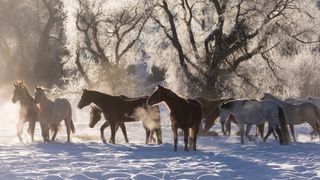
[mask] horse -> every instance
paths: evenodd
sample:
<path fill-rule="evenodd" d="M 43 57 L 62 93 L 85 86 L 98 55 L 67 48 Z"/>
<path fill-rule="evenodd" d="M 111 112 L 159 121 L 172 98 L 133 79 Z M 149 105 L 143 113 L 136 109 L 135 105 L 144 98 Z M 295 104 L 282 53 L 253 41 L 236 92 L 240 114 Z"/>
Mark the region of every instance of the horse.
<path fill-rule="evenodd" d="M 215 123 L 220 114 L 220 112 L 219 108 L 221 104 L 230 100 L 233 100 L 233 98 L 232 98 L 212 99 L 203 97 L 197 97 L 196 99 L 201 103 L 202 107 L 202 118 L 205 119 L 204 122 L 204 126 L 203 130 L 204 132 L 208 132 Z M 228 120 L 227 120 L 225 125 L 221 124 L 221 130 L 224 136 L 225 136 L 229 137 L 231 133 L 231 123 L 238 125 L 237 120 L 231 115 Z M 264 127 L 259 127 L 259 132 L 262 132 L 262 136 L 263 136 L 263 132 L 262 128 Z M 214 132 L 212 133 L 216 134 L 218 133 Z"/>
<path fill-rule="evenodd" d="M 318 98 L 313 97 L 309 97 L 305 99 L 292 98 L 288 98 L 284 99 L 284 103 L 285 102 L 293 104 L 298 104 L 306 102 L 310 102 L 314 104 L 319 108 L 320 108 L 320 99 Z M 310 134 L 311 136 L 317 133 L 313 131 Z"/>
<path fill-rule="evenodd" d="M 15 81 L 14 84 L 14 89 L 15 87 L 13 94 L 12 102 L 15 103 L 20 100 L 20 105 L 19 120 L 16 126 L 17 131 L 17 135 L 21 143 L 23 141 L 22 135 L 23 131 L 23 127 L 24 123 L 29 122 L 28 130 L 28 134 L 31 136 L 31 141 L 34 142 L 34 135 L 35 125 L 39 120 L 39 109 L 35 102 L 33 98 L 28 91 L 24 81 Z"/>
<path fill-rule="evenodd" d="M 314 104 L 310 102 L 303 102 L 298 104 L 294 104 L 288 103 L 268 93 L 265 93 L 262 99 L 270 99 L 275 101 L 279 103 L 283 108 L 287 116 L 287 122 L 289 125 L 291 132 L 293 138 L 295 142 L 296 140 L 294 128 L 294 125 L 303 124 L 301 123 L 307 122 L 312 127 L 313 131 L 310 135 L 311 135 L 311 139 L 313 138 L 312 135 L 313 133 L 317 133 L 320 139 L 319 119 L 320 115 L 320 109 Z"/>
<path fill-rule="evenodd" d="M 193 145 L 193 150 L 196 150 L 197 135 L 198 133 L 202 117 L 202 112 L 201 103 L 194 99 L 186 99 L 179 96 L 170 90 L 160 85 L 157 85 L 156 89 L 147 101 L 149 105 L 154 105 L 164 101 L 170 109 L 170 115 L 171 127 L 173 132 L 174 142 L 174 151 L 177 151 L 178 133 L 178 128 L 182 129 L 184 133 L 184 144 L 185 142 L 184 150 L 187 151 L 189 150 L 188 145 L 188 140 L 190 134 L 190 146 Z"/>
<path fill-rule="evenodd" d="M 202 109 L 202 117 L 204 125 L 204 127 L 200 126 L 200 133 L 208 133 L 208 132 L 215 123 L 217 119 L 219 116 L 219 107 L 222 103 L 232 99 L 223 98 L 221 99 L 214 99 L 203 97 L 196 97 L 195 99 L 199 101 L 201 103 Z M 221 125 L 223 134 L 226 135 L 227 135 L 228 132 L 223 128 L 225 127 Z M 213 131 L 213 135 L 217 135 L 217 133 Z M 231 119 L 232 122 L 236 123 L 234 119 Z M 231 123 L 229 127 L 231 128 Z"/>
<path fill-rule="evenodd" d="M 104 129 L 110 125 L 111 131 L 111 139 L 110 143 L 115 145 L 115 139 L 116 127 L 118 126 L 124 130 L 123 133 L 126 134 L 125 125 L 124 127 L 124 122 L 128 121 L 136 121 L 132 116 L 137 108 L 146 108 L 146 101 L 148 98 L 147 96 L 136 98 L 129 98 L 122 96 L 113 96 L 96 91 L 88 90 L 84 89 L 77 107 L 80 109 L 92 103 L 99 107 L 103 114 L 106 120 L 106 122 L 101 126 L 100 131 L 101 138 L 104 144 L 106 141 L 104 135 Z M 158 144 L 162 143 L 161 136 L 161 128 L 159 125 L 158 127 L 154 127 L 157 137 Z M 147 129 L 148 131 L 146 135 L 148 140 L 151 132 Z"/>
<path fill-rule="evenodd" d="M 269 128 L 267 133 L 263 140 L 265 142 L 272 132 L 275 130 L 279 137 L 279 141 L 280 145 L 286 145 L 290 144 L 290 138 L 288 134 L 288 131 L 286 123 L 286 116 L 280 104 L 274 101 L 270 100 L 263 100 L 259 101 L 246 99 L 236 99 L 238 100 L 233 100 L 223 103 L 220 107 L 220 120 L 222 124 L 226 124 L 225 123 L 228 117 L 232 114 L 238 122 L 239 128 L 240 128 L 241 144 L 244 144 L 244 136 L 247 136 L 251 126 L 254 125 L 259 125 L 268 122 Z M 244 132 L 244 125 L 247 125 L 246 132 Z"/>
<path fill-rule="evenodd" d="M 39 115 L 40 117 L 40 123 L 42 131 L 42 135 L 43 139 L 46 143 L 50 141 L 49 137 L 49 129 L 54 129 L 53 135 L 51 139 L 51 141 L 54 141 L 56 137 L 60 123 L 63 119 L 64 120 L 66 128 L 67 134 L 67 142 L 70 142 L 70 131 L 75 134 L 75 129 L 74 124 L 72 118 L 72 111 L 70 102 L 66 99 L 64 98 L 58 98 L 53 101 L 49 99 L 48 98 L 45 93 L 43 88 L 39 87 L 35 87 L 35 101 L 40 107 Z"/>
<path fill-rule="evenodd" d="M 102 112 L 100 108 L 95 105 L 92 105 L 91 107 L 90 116 L 89 127 L 92 128 L 95 126 L 97 122 L 101 120 L 101 116 Z M 156 140 L 153 136 L 156 130 L 148 128 L 144 123 L 143 123 L 146 133 L 146 139 L 145 143 L 147 144 L 150 142 L 155 142 Z M 126 142 L 127 143 L 129 142 L 128 139 L 125 129 L 121 128 L 123 134 Z M 127 121 L 124 122 L 134 122 L 137 120 L 133 119 L 132 121 L 131 117 L 126 117 Z M 160 126 L 160 114 L 158 114 L 158 117 L 156 123 L 159 124 L 158 127 Z M 158 138 L 157 141 L 158 144 L 161 144 L 162 142 L 161 138 Z M 119 126 L 117 126 L 116 128 L 116 132 L 117 130 Z M 110 143 L 111 141 L 111 137 L 109 141 Z M 150 135 L 147 134 L 150 132 Z M 159 110 L 159 106 L 157 109 Z M 142 122 L 144 122 L 143 120 Z M 148 137 L 149 135 L 149 139 Z"/>

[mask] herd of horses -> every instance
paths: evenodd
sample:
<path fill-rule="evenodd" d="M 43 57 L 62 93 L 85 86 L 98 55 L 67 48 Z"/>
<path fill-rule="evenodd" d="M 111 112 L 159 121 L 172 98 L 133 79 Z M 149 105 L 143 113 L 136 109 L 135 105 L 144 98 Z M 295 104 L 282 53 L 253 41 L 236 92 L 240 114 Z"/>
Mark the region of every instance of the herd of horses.
<path fill-rule="evenodd" d="M 119 126 L 122 131 L 126 143 L 129 143 L 125 123 L 132 122 L 141 121 L 146 133 L 146 138 L 145 143 L 154 142 L 161 144 L 162 140 L 161 124 L 159 103 L 164 102 L 170 110 L 170 119 L 174 142 L 174 151 L 177 151 L 178 137 L 178 129 L 183 130 L 184 140 L 184 150 L 187 151 L 191 148 L 196 151 L 197 138 L 200 132 L 208 132 L 220 117 L 222 131 L 225 136 L 230 136 L 231 130 L 231 122 L 239 126 L 241 141 L 243 145 L 245 137 L 252 141 L 252 137 L 248 135 L 252 125 L 256 125 L 256 136 L 261 136 L 264 142 L 273 133 L 274 137 L 279 140 L 280 145 L 287 145 L 291 143 L 288 128 L 289 125 L 293 140 L 296 141 L 294 126 L 306 122 L 312 127 L 311 138 L 318 135 L 320 139 L 320 127 L 319 123 L 320 115 L 320 98 L 316 98 L 298 99 L 290 98 L 283 100 L 276 97 L 271 94 L 265 93 L 261 100 L 249 99 L 234 99 L 230 98 L 220 99 L 214 99 L 199 97 L 192 99 L 188 99 L 181 97 L 172 91 L 158 84 L 152 95 L 132 98 L 124 96 L 114 96 L 96 91 L 84 89 L 77 107 L 81 109 L 87 106 L 91 105 L 89 127 L 93 128 L 101 118 L 103 113 L 105 121 L 100 128 L 100 133 L 103 143 L 107 143 L 103 131 L 110 125 L 111 133 L 109 143 L 115 144 L 115 136 Z M 61 121 L 64 121 L 67 133 L 67 142 L 70 142 L 70 134 L 75 132 L 75 126 L 72 119 L 72 108 L 70 102 L 64 98 L 58 98 L 52 101 L 47 97 L 44 89 L 40 87 L 36 87 L 34 97 L 30 95 L 24 82 L 22 81 L 14 81 L 14 94 L 12 100 L 13 103 L 20 101 L 21 108 L 17 125 L 17 135 L 20 141 L 23 142 L 22 134 L 24 123 L 29 122 L 28 132 L 34 142 L 34 134 L 36 121 L 40 123 L 42 137 L 45 142 L 54 141 L 60 126 Z M 264 126 L 266 122 L 268 125 L 268 131 L 264 137 Z M 53 133 L 50 139 L 50 131 Z"/>

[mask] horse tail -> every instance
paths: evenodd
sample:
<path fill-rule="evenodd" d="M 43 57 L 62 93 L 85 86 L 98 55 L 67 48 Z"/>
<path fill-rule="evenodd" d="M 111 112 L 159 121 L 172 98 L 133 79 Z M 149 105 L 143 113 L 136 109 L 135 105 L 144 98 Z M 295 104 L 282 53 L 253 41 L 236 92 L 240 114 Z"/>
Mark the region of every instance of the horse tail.
<path fill-rule="evenodd" d="M 73 134 L 75 133 L 75 128 L 72 118 L 72 114 L 76 114 L 74 113 L 73 112 L 73 108 L 72 110 L 71 103 L 66 99 L 64 99 L 64 102 L 69 110 L 68 119 L 69 117 L 70 123 L 70 127 Z"/>
<path fill-rule="evenodd" d="M 312 104 L 314 105 L 315 113 L 316 111 L 317 120 L 316 124 L 318 132 L 319 130 L 320 132 L 320 108 L 317 107 L 319 106 Z M 318 133 L 317 131 L 316 133 Z"/>
<path fill-rule="evenodd" d="M 282 132 L 282 134 L 284 142 L 285 145 L 289 145 L 291 142 L 290 143 L 290 138 L 287 125 L 286 118 L 283 108 L 280 106 L 278 107 L 279 113 L 279 121 Z"/>
<path fill-rule="evenodd" d="M 72 119 L 70 124 L 71 126 L 71 130 L 74 135 L 75 132 L 75 127 Z"/>
<path fill-rule="evenodd" d="M 319 130 L 320 128 L 320 108 L 317 107 L 319 106 L 314 105 L 314 108 L 316 112 L 317 118 L 318 122 L 317 120 L 317 126 Z"/>

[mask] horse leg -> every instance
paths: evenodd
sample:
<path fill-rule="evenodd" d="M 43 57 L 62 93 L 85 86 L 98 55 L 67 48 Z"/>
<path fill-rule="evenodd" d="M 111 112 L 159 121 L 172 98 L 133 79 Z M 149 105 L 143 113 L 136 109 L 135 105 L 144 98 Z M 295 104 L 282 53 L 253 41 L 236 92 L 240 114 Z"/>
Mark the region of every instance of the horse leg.
<path fill-rule="evenodd" d="M 276 131 L 277 135 L 278 134 L 280 146 L 281 145 L 285 144 L 284 143 L 283 135 L 279 127 L 280 126 L 277 126 Z"/>
<path fill-rule="evenodd" d="M 295 132 L 294 127 L 294 125 L 293 124 L 289 124 L 291 134 L 293 138 L 294 142 L 296 142 Z M 279 136 L 279 138 L 280 138 L 280 137 Z"/>
<path fill-rule="evenodd" d="M 125 142 L 128 143 L 129 143 L 129 141 L 127 135 L 126 127 L 124 123 L 121 123 L 118 127 L 117 125 L 117 130 L 120 125 L 120 127 L 124 136 Z"/>
<path fill-rule="evenodd" d="M 54 141 L 56 137 L 58 130 L 58 126 L 60 125 L 53 125 L 52 127 L 54 132 L 53 137 L 52 135 L 51 141 Z"/>
<path fill-rule="evenodd" d="M 43 140 L 45 142 L 49 142 L 50 141 L 49 138 L 49 131 L 46 124 L 40 122 L 40 124 Z"/>
<path fill-rule="evenodd" d="M 161 128 L 154 130 L 156 134 L 157 140 L 157 144 L 162 144 L 162 135 Z"/>
<path fill-rule="evenodd" d="M 35 125 L 35 121 L 31 120 L 29 122 L 28 132 L 31 137 L 31 141 L 34 142 L 34 137 Z"/>
<path fill-rule="evenodd" d="M 242 144 L 244 144 L 244 124 L 239 124 L 240 131 L 241 143 Z"/>
<path fill-rule="evenodd" d="M 192 138 L 193 142 L 193 150 L 196 150 L 197 141 L 197 137 L 199 130 L 199 126 L 195 126 L 197 127 L 190 129 L 192 130 L 191 132 L 191 136 L 193 139 Z"/>
<path fill-rule="evenodd" d="M 176 125 L 171 125 L 172 131 L 173 131 L 174 141 L 174 151 L 177 151 L 177 147 L 178 137 L 178 129 L 174 126 Z"/>
<path fill-rule="evenodd" d="M 224 135 L 225 136 L 229 137 L 231 133 L 231 122 L 230 117 L 229 117 L 226 122 L 225 124 L 225 130 L 223 124 L 222 126 L 221 124 L 222 128 L 223 126 L 222 131 Z"/>
<path fill-rule="evenodd" d="M 277 139 L 278 141 L 279 136 L 278 138 L 277 132 L 276 134 L 274 131 L 272 133 L 276 141 Z"/>
<path fill-rule="evenodd" d="M 16 126 L 17 131 L 17 135 L 18 137 L 20 142 L 22 143 L 23 141 L 22 135 L 23 131 L 23 122 L 21 121 L 19 121 Z"/>
<path fill-rule="evenodd" d="M 108 121 L 106 121 L 100 128 L 100 133 L 101 139 L 104 144 L 106 144 L 106 140 L 104 134 L 104 129 L 108 127 L 109 125 Z"/>
<path fill-rule="evenodd" d="M 188 145 L 189 133 L 189 129 L 188 128 L 183 130 L 184 132 L 184 141 L 185 145 L 184 150 L 187 151 L 188 151 Z"/>
<path fill-rule="evenodd" d="M 318 124 L 317 120 L 318 122 L 317 118 L 315 121 L 310 121 L 308 122 L 312 128 L 313 131 L 310 133 L 311 139 L 312 141 L 314 139 L 313 135 L 315 134 L 319 134 L 320 132 Z"/>
<path fill-rule="evenodd" d="M 251 129 L 252 125 L 247 124 L 246 127 L 245 133 L 245 137 L 249 139 L 249 141 L 253 141 L 253 140 L 249 135 L 249 133 Z"/>
<path fill-rule="evenodd" d="M 116 129 L 116 125 L 114 124 L 110 124 L 111 132 L 111 144 L 115 144 L 115 139 Z"/>
<path fill-rule="evenodd" d="M 70 119 L 65 119 L 64 121 L 65 123 L 67 135 L 67 142 L 70 142 L 70 138 L 71 128 L 71 123 Z"/>
<path fill-rule="evenodd" d="M 268 131 L 264 138 L 263 137 L 263 142 L 266 142 L 267 139 L 271 134 L 274 130 L 272 127 L 271 128 L 269 123 Z"/>
<path fill-rule="evenodd" d="M 149 142 L 151 131 L 147 128 L 145 126 L 146 137 L 145 144 L 148 144 Z"/>
<path fill-rule="evenodd" d="M 120 126 L 118 123 L 116 125 L 115 132 L 117 132 Z M 110 145 L 112 141 L 112 137 L 110 136 L 109 141 Z"/>
<path fill-rule="evenodd" d="M 156 142 L 155 134 L 156 136 L 155 131 L 156 130 L 151 130 L 150 133 L 150 137 L 149 141 L 152 142 Z"/>

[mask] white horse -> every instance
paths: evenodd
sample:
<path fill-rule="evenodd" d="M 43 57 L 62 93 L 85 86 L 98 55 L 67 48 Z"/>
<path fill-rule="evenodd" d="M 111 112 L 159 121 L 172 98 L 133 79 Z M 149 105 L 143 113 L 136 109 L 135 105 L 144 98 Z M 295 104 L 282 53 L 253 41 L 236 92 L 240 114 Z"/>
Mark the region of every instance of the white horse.
<path fill-rule="evenodd" d="M 244 126 L 247 125 L 246 131 L 249 131 L 252 125 L 260 125 L 267 122 L 269 127 L 268 132 L 264 138 L 263 137 L 264 143 L 274 130 L 275 130 L 279 137 L 280 146 L 284 144 L 286 145 L 290 144 L 290 138 L 288 134 L 288 130 L 286 124 L 286 118 L 283 110 L 281 106 L 277 102 L 270 100 L 255 101 L 246 99 L 239 99 L 237 100 L 233 100 L 223 103 L 220 107 L 220 120 L 223 125 L 231 114 L 237 119 L 238 123 L 240 129 L 241 143 L 244 144 L 244 135 L 248 136 L 248 132 L 244 132 Z"/>
<path fill-rule="evenodd" d="M 73 133 L 75 132 L 75 128 L 72 119 L 72 111 L 71 106 L 69 101 L 63 98 L 62 99 L 58 98 L 53 101 L 47 98 L 47 97 L 44 92 L 44 89 L 37 87 L 36 86 L 35 95 L 35 102 L 39 104 L 40 106 L 40 123 L 42 131 L 42 134 L 44 141 L 48 142 L 50 141 L 49 136 L 49 131 L 51 127 L 57 127 L 59 126 L 61 121 L 64 120 L 66 126 L 67 132 L 67 142 L 70 142 L 70 129 Z M 58 129 L 59 128 L 55 128 L 54 133 L 51 140 L 52 141 L 55 139 Z"/>
<path fill-rule="evenodd" d="M 262 99 L 270 99 L 275 101 L 279 103 L 283 108 L 287 116 L 287 122 L 289 125 L 291 131 L 291 135 L 293 136 L 294 141 L 296 141 L 295 133 L 294 129 L 294 125 L 298 125 L 307 122 L 312 127 L 313 131 L 311 134 L 311 138 L 312 138 L 312 134 L 317 133 L 320 139 L 320 133 L 319 124 L 320 112 L 319 108 L 314 104 L 313 103 L 308 101 L 298 100 L 294 101 L 298 104 L 293 104 L 293 99 L 291 98 L 286 102 L 268 93 L 265 93 Z M 287 103 L 290 102 L 292 103 Z"/>

